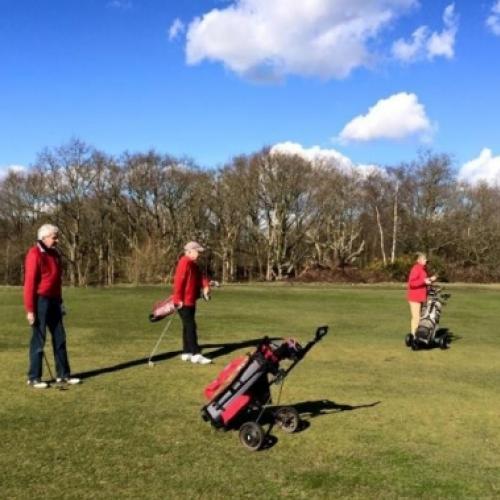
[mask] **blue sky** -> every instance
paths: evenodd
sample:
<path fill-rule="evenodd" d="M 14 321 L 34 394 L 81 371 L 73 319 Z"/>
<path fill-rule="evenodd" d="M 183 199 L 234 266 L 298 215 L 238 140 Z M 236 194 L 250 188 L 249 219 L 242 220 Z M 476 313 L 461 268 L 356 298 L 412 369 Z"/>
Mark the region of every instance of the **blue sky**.
<path fill-rule="evenodd" d="M 422 148 L 450 154 L 465 179 L 500 179 L 500 0 L 239 0 L 0 0 L 0 172 L 12 166 L 30 166 L 44 147 L 55 147 L 75 136 L 112 155 L 155 148 L 159 152 L 191 157 L 203 167 L 216 167 L 235 155 L 254 152 L 267 145 L 293 143 L 294 150 L 339 154 L 355 164 L 393 164 L 414 159 Z"/>

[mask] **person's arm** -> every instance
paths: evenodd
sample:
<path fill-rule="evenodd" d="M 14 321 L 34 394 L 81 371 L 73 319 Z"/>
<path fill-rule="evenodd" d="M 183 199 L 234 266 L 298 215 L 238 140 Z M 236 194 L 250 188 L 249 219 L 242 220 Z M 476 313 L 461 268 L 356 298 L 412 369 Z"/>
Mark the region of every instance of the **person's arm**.
<path fill-rule="evenodd" d="M 208 278 L 205 274 L 202 274 L 202 294 L 204 299 L 208 301 L 209 299 L 210 301 L 210 282 Z"/>
<path fill-rule="evenodd" d="M 188 265 L 187 259 L 181 258 L 177 265 L 174 277 L 174 284 L 173 301 L 176 306 L 182 307 L 184 296 L 188 275 Z"/>
<path fill-rule="evenodd" d="M 27 253 L 25 261 L 25 275 L 23 293 L 24 305 L 27 315 L 27 319 L 30 325 L 34 324 L 35 318 L 36 302 L 36 291 L 39 278 L 39 268 L 38 257 L 36 249 L 32 249 Z"/>

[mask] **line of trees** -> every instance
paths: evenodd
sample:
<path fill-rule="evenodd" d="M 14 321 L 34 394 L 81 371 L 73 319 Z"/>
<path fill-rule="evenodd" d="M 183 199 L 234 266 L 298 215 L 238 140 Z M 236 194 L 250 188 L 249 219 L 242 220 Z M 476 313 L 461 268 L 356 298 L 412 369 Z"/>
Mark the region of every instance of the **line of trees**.
<path fill-rule="evenodd" d="M 496 281 L 500 278 L 500 189 L 486 185 L 473 186 L 456 181 L 449 155 L 424 152 L 412 163 L 362 172 L 358 169 L 346 169 L 329 161 L 310 162 L 301 157 L 263 150 L 248 156 L 239 156 L 220 168 L 212 170 L 201 169 L 190 160 L 152 151 L 112 157 L 78 139 L 73 139 L 60 147 L 44 150 L 28 172 L 9 172 L 0 182 L 0 283 L 22 284 L 24 254 L 35 238 L 37 228 L 44 222 L 52 222 L 62 230 L 61 250 L 63 254 L 68 282 L 74 286 L 169 282 L 176 261 L 185 242 L 196 239 L 208 247 L 206 269 L 223 282 L 239 280 L 280 280 L 303 275 L 314 268 L 344 273 L 355 268 L 372 277 L 403 279 L 416 250 L 426 251 L 442 276 L 453 280 Z"/>

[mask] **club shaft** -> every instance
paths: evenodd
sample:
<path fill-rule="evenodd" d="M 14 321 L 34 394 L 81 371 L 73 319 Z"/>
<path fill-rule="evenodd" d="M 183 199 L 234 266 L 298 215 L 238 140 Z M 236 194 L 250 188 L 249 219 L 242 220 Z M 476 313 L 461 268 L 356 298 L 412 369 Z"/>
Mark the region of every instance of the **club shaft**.
<path fill-rule="evenodd" d="M 172 314 L 172 316 L 163 330 L 158 340 L 151 353 L 149 357 L 148 362 L 149 363 L 153 357 L 162 340 L 163 337 L 168 330 L 172 321 L 174 316 Z"/>

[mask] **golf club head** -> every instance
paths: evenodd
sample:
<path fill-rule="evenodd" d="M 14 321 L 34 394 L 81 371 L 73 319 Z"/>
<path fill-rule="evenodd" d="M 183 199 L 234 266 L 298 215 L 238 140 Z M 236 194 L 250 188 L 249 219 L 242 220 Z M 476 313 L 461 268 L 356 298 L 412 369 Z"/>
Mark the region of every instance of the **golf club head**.
<path fill-rule="evenodd" d="M 148 361 L 148 366 L 151 368 L 155 366 L 155 363 L 151 360 Z"/>

